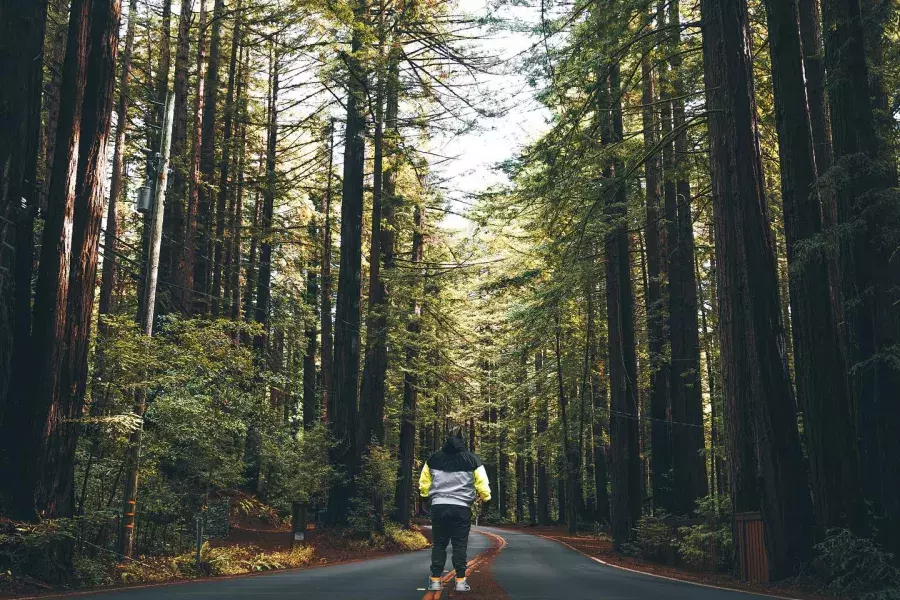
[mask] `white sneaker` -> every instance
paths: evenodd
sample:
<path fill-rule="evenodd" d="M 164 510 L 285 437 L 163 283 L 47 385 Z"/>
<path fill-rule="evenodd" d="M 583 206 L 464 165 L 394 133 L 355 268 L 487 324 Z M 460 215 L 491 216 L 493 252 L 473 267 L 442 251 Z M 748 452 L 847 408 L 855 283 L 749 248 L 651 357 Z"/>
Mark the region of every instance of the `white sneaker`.
<path fill-rule="evenodd" d="M 466 580 L 457 580 L 455 590 L 457 592 L 471 592 L 471 587 Z"/>
<path fill-rule="evenodd" d="M 429 578 L 429 583 L 427 587 L 427 591 L 442 591 L 442 583 L 440 579 L 436 580 Z"/>

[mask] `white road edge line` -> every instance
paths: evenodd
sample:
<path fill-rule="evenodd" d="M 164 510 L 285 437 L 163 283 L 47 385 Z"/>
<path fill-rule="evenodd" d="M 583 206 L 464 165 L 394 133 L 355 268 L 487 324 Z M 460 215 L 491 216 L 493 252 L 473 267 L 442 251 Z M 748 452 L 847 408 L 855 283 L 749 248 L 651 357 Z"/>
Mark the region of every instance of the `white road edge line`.
<path fill-rule="evenodd" d="M 669 581 L 674 582 L 688 584 L 723 591 L 748 594 L 761 597 L 773 598 L 781 600 L 801 600 L 793 597 L 758 593 L 734 588 L 730 588 L 712 585 L 688 580 L 684 580 L 657 574 L 637 570 L 606 562 L 601 559 L 592 556 L 580 550 L 561 540 L 539 534 L 531 534 L 560 544 L 596 562 L 605 566 L 637 574 Z"/>

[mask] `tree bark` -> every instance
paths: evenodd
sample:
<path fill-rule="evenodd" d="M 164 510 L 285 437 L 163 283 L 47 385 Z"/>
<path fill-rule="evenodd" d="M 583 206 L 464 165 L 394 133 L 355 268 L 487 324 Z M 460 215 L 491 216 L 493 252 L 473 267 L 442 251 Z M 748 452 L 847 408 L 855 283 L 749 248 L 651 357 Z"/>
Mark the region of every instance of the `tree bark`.
<path fill-rule="evenodd" d="M 399 441 L 399 469 L 395 499 L 397 522 L 408 528 L 411 509 L 410 501 L 414 490 L 414 446 L 419 380 L 418 371 L 419 343 L 418 338 L 421 332 L 421 306 L 416 297 L 418 287 L 410 305 L 410 313 L 407 325 L 408 342 L 405 349 L 406 368 L 404 374 L 403 401 Z M 421 264 L 423 259 L 424 243 L 424 209 L 417 205 L 414 209 L 414 229 L 412 239 L 411 268 L 414 274 L 421 275 Z"/>
<path fill-rule="evenodd" d="M 176 57 L 174 73 L 174 88 L 175 110 L 172 147 L 173 167 L 171 190 L 168 196 L 166 206 L 166 215 L 173 240 L 164 249 L 162 260 L 168 274 L 167 282 L 171 283 L 173 298 L 183 313 L 189 313 L 190 304 L 187 300 L 185 290 L 190 289 L 192 276 L 186 276 L 185 256 L 188 197 L 191 178 L 191 158 L 188 152 L 188 98 L 190 47 L 190 29 L 193 1 L 186 1 L 181 4 L 176 47 Z"/>
<path fill-rule="evenodd" d="M 882 158 L 882 145 L 876 130 L 876 120 L 869 94 L 869 73 L 860 3 L 848 0 L 822 0 L 826 68 L 829 75 L 828 94 L 831 117 L 835 166 L 841 178 L 837 191 L 838 221 L 844 233 L 841 240 L 841 270 L 843 298 L 846 303 L 848 361 L 857 410 L 863 485 L 868 500 L 873 503 L 873 511 L 881 520 L 879 526 L 880 540 L 889 551 L 900 551 L 900 483 L 893 474 L 894 467 L 900 460 L 900 438 L 895 434 L 900 426 L 900 406 L 895 400 L 900 394 L 900 371 L 889 359 L 900 340 L 900 317 L 897 310 L 900 268 L 895 258 L 895 236 L 900 227 L 900 209 L 894 200 L 887 200 L 882 192 L 892 182 L 894 166 Z"/>
<path fill-rule="evenodd" d="M 352 493 L 357 458 L 355 450 L 360 356 L 361 313 L 360 309 L 363 202 L 365 155 L 365 118 L 364 114 L 366 79 L 358 54 L 362 50 L 363 42 L 358 28 L 354 28 L 350 55 L 346 57 L 349 68 L 343 185 L 341 215 L 341 258 L 337 294 L 337 306 L 335 324 L 333 387 L 334 391 L 333 410 L 329 417 L 335 443 L 331 453 L 332 463 L 342 473 L 343 479 L 332 486 L 329 496 L 329 519 L 334 523 L 345 523 Z M 365 19 L 367 8 L 365 0 L 358 0 L 354 10 L 355 19 L 361 22 Z"/>
<path fill-rule="evenodd" d="M 34 219 L 41 201 L 37 175 L 40 152 L 43 63 L 34 57 L 43 57 L 47 12 L 46 1 L 7 0 L 0 3 L 0 35 L 4 41 L 0 49 L 0 173 L 4 174 L 0 182 L 0 439 L 0 476 L 7 482 L 16 476 L 17 460 L 22 460 L 21 438 L 29 433 L 21 429 L 28 421 L 28 404 L 25 400 L 24 379 L 16 376 L 27 368 L 31 330 L 31 284 L 33 264 Z"/>
<path fill-rule="evenodd" d="M 280 80 L 280 58 L 276 39 L 272 42 L 271 71 L 270 80 L 266 160 L 266 185 L 263 191 L 263 202 L 260 219 L 259 264 L 254 320 L 263 327 L 263 331 L 255 337 L 254 344 L 255 349 L 260 352 L 265 352 L 270 320 L 271 301 L 272 252 L 273 248 L 272 233 L 276 187 L 276 176 L 278 128 L 278 104 Z"/>
<path fill-rule="evenodd" d="M 87 0 L 75 0 L 72 5 L 62 80 L 57 135 L 41 251 L 41 257 L 35 296 L 30 368 L 28 373 L 17 373 L 23 380 L 22 390 L 29 390 L 30 400 L 26 405 L 25 395 L 18 399 L 22 420 L 16 419 L 16 453 L 10 457 L 10 463 L 19 466 L 18 485 L 14 487 L 13 515 L 21 519 L 33 519 L 38 516 L 69 516 L 73 508 L 68 498 L 66 456 L 72 428 L 64 423 L 73 408 L 68 398 L 60 398 L 59 380 L 65 364 L 65 338 L 75 205 L 80 162 L 82 115 L 87 81 L 91 27 L 91 3 Z M 53 453 L 58 460 L 54 464 Z"/>
<path fill-rule="evenodd" d="M 538 522 L 542 525 L 551 525 L 550 504 L 550 495 L 548 469 L 546 453 L 546 435 L 549 424 L 548 408 L 546 399 L 543 395 L 543 387 L 542 383 L 544 364 L 544 354 L 540 348 L 535 355 L 535 388 L 537 407 L 537 480 L 538 493 L 537 506 Z"/>
<path fill-rule="evenodd" d="M 599 355 L 599 348 L 603 347 L 605 340 L 598 341 L 596 336 L 592 335 L 590 347 L 590 389 L 593 412 L 592 426 L 593 448 L 593 463 L 595 494 L 595 517 L 599 523 L 609 523 L 610 517 L 610 509 L 608 489 L 607 455 L 604 434 L 604 424 L 609 413 L 607 390 L 604 385 L 605 375 L 601 370 L 601 361 Z M 594 301 L 589 301 L 588 308 L 589 329 L 593 332 L 596 326 L 596 310 Z M 593 298 L 596 288 L 592 288 L 589 298 Z"/>
<path fill-rule="evenodd" d="M 803 77 L 803 67 L 797 0 L 768 1 L 766 7 L 770 40 L 784 212 L 785 233 L 789 268 L 791 321 L 795 347 L 796 396 L 803 411 L 804 431 L 809 462 L 815 512 L 820 536 L 829 528 L 850 526 L 859 531 L 865 519 L 865 511 L 859 491 L 856 448 L 846 364 L 839 338 L 838 324 L 832 311 L 827 264 L 822 255 L 809 256 L 803 253 L 801 246 L 822 233 L 821 209 L 815 184 L 817 177 L 814 155 L 814 140 Z"/>
<path fill-rule="evenodd" d="M 384 419 L 385 391 L 388 362 L 387 357 L 389 294 L 385 278 L 386 272 L 394 267 L 393 199 L 396 177 L 393 165 L 389 166 L 390 172 L 384 170 L 384 158 L 386 153 L 393 154 L 385 142 L 385 125 L 392 142 L 396 126 L 397 96 L 395 68 L 393 63 L 378 84 L 376 98 L 373 149 L 374 167 L 370 257 L 366 352 L 363 367 L 360 399 L 358 452 L 362 453 L 373 438 L 383 445 L 384 439 Z M 388 105 L 384 112 L 385 100 Z M 394 157 L 388 156 L 389 163 Z"/>
<path fill-rule="evenodd" d="M 323 421 L 327 421 L 333 409 L 331 403 L 333 399 L 333 386 L 332 373 L 333 369 L 332 300 L 332 234 L 331 207 L 334 175 L 333 171 L 335 123 L 333 119 L 329 124 L 327 131 L 329 137 L 326 180 L 326 188 L 322 203 L 323 233 L 322 243 L 321 304 L 320 322 L 321 328 L 321 381 L 322 388 L 321 413 Z"/>
<path fill-rule="evenodd" d="M 117 272 L 117 254 L 119 218 L 119 202 L 124 190 L 124 161 L 126 136 L 128 131 L 128 113 L 130 102 L 131 65 L 135 31 L 137 0 L 130 0 L 129 5 L 128 20 L 118 101 L 116 109 L 117 119 L 114 155 L 103 248 L 102 277 L 98 311 L 102 315 L 108 314 L 114 310 Z"/>
<path fill-rule="evenodd" d="M 634 299 L 632 287 L 629 241 L 626 225 L 626 186 L 615 182 L 615 196 L 606 199 L 605 218 L 611 231 L 605 237 L 607 315 L 609 342 L 611 396 L 611 418 L 610 430 L 612 461 L 611 527 L 614 546 L 618 549 L 633 536 L 641 511 L 641 470 L 638 424 L 637 366 L 634 327 Z M 608 83 L 604 84 L 604 105 L 610 113 L 604 125 L 604 141 L 613 145 L 623 140 L 623 130 L 619 66 L 614 64 L 610 67 Z M 624 173 L 624 165 L 617 159 L 613 159 L 606 168 L 605 177 L 612 181 Z"/>
<path fill-rule="evenodd" d="M 221 30 L 224 14 L 224 0 L 215 0 L 212 18 L 210 22 L 211 28 L 208 64 L 205 76 L 200 145 L 197 226 L 197 238 L 194 250 L 195 255 L 194 272 L 194 303 L 197 308 L 196 312 L 203 314 L 208 313 L 211 307 L 210 299 L 212 295 L 211 272 L 213 265 L 211 258 L 215 245 L 213 233 L 213 200 L 215 192 L 214 180 L 216 163 L 215 156 L 216 123 L 218 111 Z"/>
<path fill-rule="evenodd" d="M 317 386 L 316 358 L 318 337 L 319 333 L 316 324 L 316 319 L 319 297 L 319 289 L 318 273 L 320 269 L 320 258 L 315 256 L 315 251 L 312 258 L 307 262 L 306 275 L 306 303 L 313 317 L 306 325 L 305 333 L 306 341 L 306 348 L 303 359 L 303 390 L 302 395 L 303 425 L 306 430 L 315 426 L 320 417 L 319 412 L 320 405 L 318 401 Z M 318 228 L 315 215 L 310 220 L 307 231 L 310 241 L 314 244 L 318 237 Z"/>
<path fill-rule="evenodd" d="M 667 207 L 668 230 L 669 278 L 669 326 L 671 343 L 671 401 L 673 456 L 673 511 L 688 516 L 693 513 L 698 499 L 704 497 L 708 492 L 704 455 L 703 402 L 700 375 L 699 333 L 696 284 L 694 265 L 693 221 L 691 207 L 691 187 L 686 175 L 689 167 L 684 99 L 684 90 L 680 30 L 677 26 L 672 33 L 672 50 L 669 61 L 671 74 L 674 139 L 673 165 L 675 170 L 676 194 L 674 205 Z M 680 25 L 680 2 L 673 0 L 669 4 L 669 25 Z"/>
<path fill-rule="evenodd" d="M 225 246 L 231 233 L 226 238 L 227 210 L 229 194 L 233 200 L 234 190 L 230 182 L 234 132 L 233 128 L 235 105 L 235 88 L 238 60 L 242 37 L 241 29 L 242 13 L 241 0 L 238 1 L 235 7 L 235 19 L 232 37 L 230 62 L 224 110 L 222 151 L 220 165 L 220 175 L 217 193 L 216 227 L 212 291 L 212 312 L 215 317 L 228 310 L 230 298 L 222 294 L 223 282 L 224 266 Z"/>
<path fill-rule="evenodd" d="M 205 108 L 204 104 L 206 79 L 206 33 L 207 23 L 206 0 L 199 0 L 200 4 L 197 49 L 197 73 L 193 111 L 193 129 L 191 135 L 191 152 L 188 165 L 190 170 L 190 183 L 186 209 L 184 243 L 180 250 L 182 254 L 179 260 L 181 306 L 193 315 L 197 306 L 195 299 L 195 276 L 197 269 L 197 253 L 200 241 L 200 208 L 201 180 L 200 169 L 203 127 Z M 177 137 L 173 137 L 173 142 L 177 143 Z"/>
<path fill-rule="evenodd" d="M 658 143 L 658 119 L 655 106 L 656 94 L 650 57 L 646 55 L 642 61 L 642 117 L 644 144 L 644 151 L 648 158 L 645 163 L 646 197 L 644 237 L 646 241 L 647 289 L 646 312 L 650 373 L 649 388 L 651 421 L 651 468 L 652 496 L 654 506 L 668 512 L 672 510 L 671 498 L 672 488 L 669 478 L 672 464 L 671 427 L 669 420 L 669 363 L 665 355 L 666 337 L 666 315 L 663 291 L 664 263 L 662 252 L 660 203 L 662 194 L 660 179 L 661 173 L 661 155 L 655 150 Z"/>
<path fill-rule="evenodd" d="M 746 0 L 702 1 L 701 8 L 704 25 L 704 52 L 711 147 L 711 165 L 716 238 L 720 333 L 725 380 L 734 508 L 737 513 L 757 509 L 761 495 L 771 575 L 776 579 L 792 575 L 799 564 L 810 556 L 814 528 L 805 467 L 800 448 L 796 416 L 796 406 L 785 357 L 773 239 L 768 216 L 756 120 L 752 61 L 747 41 L 749 33 Z M 757 488 L 757 463 L 760 477 Z"/>

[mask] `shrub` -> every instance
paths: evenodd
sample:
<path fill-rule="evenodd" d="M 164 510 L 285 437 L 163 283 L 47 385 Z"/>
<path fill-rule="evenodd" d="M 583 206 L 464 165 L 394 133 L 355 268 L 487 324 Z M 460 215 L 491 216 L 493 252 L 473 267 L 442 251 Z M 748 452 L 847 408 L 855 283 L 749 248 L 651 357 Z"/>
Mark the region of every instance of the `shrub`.
<path fill-rule="evenodd" d="M 881 549 L 873 540 L 859 537 L 845 529 L 832 529 L 827 532 L 826 539 L 815 547 L 818 553 L 817 566 L 820 574 L 826 583 L 826 589 L 830 592 L 841 595 L 850 595 L 867 600 L 900 600 L 900 571 L 893 565 L 894 555 Z"/>
<path fill-rule="evenodd" d="M 710 546 L 715 543 L 717 564 L 713 567 L 717 570 L 726 570 L 733 564 L 734 548 L 731 525 L 732 519 L 729 498 L 720 498 L 717 503 L 715 496 L 708 496 L 698 501 L 698 507 L 694 514 L 703 521 L 695 525 L 679 527 L 678 534 L 675 544 L 681 558 L 690 565 L 699 569 L 709 557 Z"/>
<path fill-rule="evenodd" d="M 654 515 L 645 515 L 641 517 L 635 529 L 636 538 L 634 543 L 639 547 L 638 554 L 650 560 L 665 560 L 673 542 L 672 527 L 665 522 L 669 515 L 661 512 Z M 632 553 L 636 548 L 628 548 Z"/>

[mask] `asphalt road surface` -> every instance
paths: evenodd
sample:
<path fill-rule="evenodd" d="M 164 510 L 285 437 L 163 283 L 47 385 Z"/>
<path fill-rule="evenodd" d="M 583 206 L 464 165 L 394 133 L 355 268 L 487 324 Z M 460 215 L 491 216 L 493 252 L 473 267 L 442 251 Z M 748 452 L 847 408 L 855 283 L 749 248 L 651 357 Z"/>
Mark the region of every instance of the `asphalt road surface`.
<path fill-rule="evenodd" d="M 498 584 L 505 589 L 511 600 L 731 600 L 762 600 L 762 596 L 731 591 L 726 591 L 658 578 L 606 566 L 550 540 L 529 534 L 500 530 L 486 529 L 505 538 L 508 544 L 493 563 L 493 575 Z"/>
<path fill-rule="evenodd" d="M 485 528 L 489 532 L 502 536 L 508 543 L 493 563 L 493 576 L 512 600 L 760 600 L 761 596 L 709 588 L 642 575 L 602 565 L 553 541 L 529 534 Z M 428 573 L 429 551 L 412 553 L 339 565 L 255 576 L 98 593 L 80 597 L 94 600 L 264 600 L 268 599 L 303 600 L 422 600 Z M 490 547 L 490 541 L 484 536 L 473 532 L 470 542 L 469 560 Z"/>

